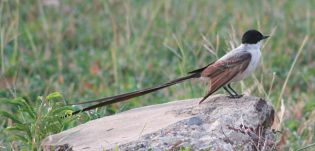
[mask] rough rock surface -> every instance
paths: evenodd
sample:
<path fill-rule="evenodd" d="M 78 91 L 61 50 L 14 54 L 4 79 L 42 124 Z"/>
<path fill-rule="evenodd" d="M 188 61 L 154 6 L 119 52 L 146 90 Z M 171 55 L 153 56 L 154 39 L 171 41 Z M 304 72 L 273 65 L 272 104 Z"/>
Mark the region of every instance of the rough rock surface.
<path fill-rule="evenodd" d="M 135 150 L 177 150 L 182 147 L 189 148 L 193 150 L 271 150 L 275 148 L 274 135 L 270 128 L 274 119 L 274 111 L 272 106 L 263 99 L 254 97 L 244 97 L 237 99 L 233 99 L 223 96 L 214 96 L 203 103 L 199 105 L 198 102 L 201 99 L 195 99 L 172 102 L 164 104 L 149 106 L 135 109 L 114 115 L 101 118 L 78 126 L 58 134 L 52 135 L 43 140 L 42 144 L 43 150 L 49 150 L 53 148 L 59 150 Z"/>

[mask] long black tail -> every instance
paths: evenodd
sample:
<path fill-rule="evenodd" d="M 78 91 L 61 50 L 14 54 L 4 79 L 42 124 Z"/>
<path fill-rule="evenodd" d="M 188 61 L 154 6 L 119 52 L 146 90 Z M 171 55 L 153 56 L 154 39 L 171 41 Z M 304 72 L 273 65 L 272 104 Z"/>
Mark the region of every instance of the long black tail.
<path fill-rule="evenodd" d="M 94 103 L 98 102 L 97 104 L 89 106 L 80 110 L 73 112 L 72 115 L 78 114 L 78 113 L 91 110 L 96 108 L 119 102 L 125 101 L 135 97 L 141 96 L 152 92 L 157 91 L 164 88 L 180 83 L 186 80 L 194 78 L 198 78 L 200 77 L 200 73 L 198 72 L 192 72 L 190 75 L 176 79 L 174 80 L 163 84 L 155 87 L 145 89 L 118 95 L 110 97 L 103 98 L 91 101 L 76 103 L 76 105 L 79 104 Z"/>

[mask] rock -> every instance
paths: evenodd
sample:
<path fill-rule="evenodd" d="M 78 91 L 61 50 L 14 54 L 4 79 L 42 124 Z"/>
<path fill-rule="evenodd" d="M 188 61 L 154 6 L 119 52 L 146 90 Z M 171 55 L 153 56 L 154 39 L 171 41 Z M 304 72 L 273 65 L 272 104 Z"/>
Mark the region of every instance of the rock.
<path fill-rule="evenodd" d="M 272 106 L 263 99 L 259 98 L 246 96 L 238 99 L 233 99 L 223 96 L 213 96 L 203 103 L 199 105 L 198 103 L 200 99 L 194 99 L 167 103 L 139 108 L 94 120 L 57 134 L 49 136 L 42 141 L 42 146 L 44 150 L 56 149 L 63 150 L 152 150 L 156 151 L 171 150 L 177 150 L 183 147 L 193 150 L 249 150 L 271 150 L 275 148 L 275 137 L 270 128 L 274 119 L 274 111 Z"/>
<path fill-rule="evenodd" d="M 203 121 L 202 122 L 201 118 L 197 117 L 193 117 L 189 119 L 188 120 L 186 124 L 189 125 L 201 125 Z"/>

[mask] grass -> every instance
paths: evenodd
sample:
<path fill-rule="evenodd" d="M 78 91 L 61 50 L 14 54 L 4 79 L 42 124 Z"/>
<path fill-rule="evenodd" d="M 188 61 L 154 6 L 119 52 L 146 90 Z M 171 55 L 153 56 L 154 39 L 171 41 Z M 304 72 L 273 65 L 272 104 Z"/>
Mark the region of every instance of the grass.
<path fill-rule="evenodd" d="M 136 1 L 110 0 L 106 1 L 60 0 L 1 0 L 0 5 L 0 97 L 4 100 L 15 100 L 21 97 L 35 111 L 34 116 L 41 121 L 46 119 L 39 118 L 40 108 L 44 107 L 46 112 L 51 106 L 44 106 L 40 105 L 46 100 L 38 100 L 38 95 L 44 98 L 54 92 L 60 92 L 63 98 L 55 100 L 58 108 L 64 102 L 73 103 L 103 97 L 148 87 L 176 78 L 195 68 L 201 67 L 221 56 L 228 50 L 238 45 L 243 32 L 250 28 L 254 28 L 273 36 L 264 44 L 262 63 L 256 71 L 254 76 L 235 86 L 237 90 L 252 95 L 268 98 L 275 106 L 280 107 L 279 101 L 283 100 L 285 108 L 283 122 L 281 126 L 282 133 L 279 137 L 279 147 L 285 150 L 295 150 L 315 142 L 314 93 L 315 87 L 315 62 L 314 27 L 315 2 L 303 0 L 299 1 L 234 1 L 230 0 L 220 1 L 194 0 L 152 1 L 140 0 Z M 42 131 L 40 135 L 32 135 L 29 139 L 37 142 L 23 142 L 18 139 L 12 140 L 7 137 L 0 137 L 0 150 L 38 150 L 39 139 L 55 132 L 60 131 L 98 117 L 112 114 L 136 107 L 183 99 L 203 96 L 205 92 L 205 85 L 198 81 L 191 81 L 148 95 L 133 99 L 129 102 L 115 104 L 81 116 L 73 122 L 60 122 L 61 126 L 53 130 Z M 21 118 L 21 123 L 31 123 L 36 125 L 36 121 L 23 112 L 17 115 L 19 108 L 1 101 L 0 109 Z M 0 136 L 19 135 L 15 132 L 7 132 L 8 127 L 16 126 L 15 122 L 4 116 L 0 116 Z M 282 110 L 277 108 L 278 113 Z"/>

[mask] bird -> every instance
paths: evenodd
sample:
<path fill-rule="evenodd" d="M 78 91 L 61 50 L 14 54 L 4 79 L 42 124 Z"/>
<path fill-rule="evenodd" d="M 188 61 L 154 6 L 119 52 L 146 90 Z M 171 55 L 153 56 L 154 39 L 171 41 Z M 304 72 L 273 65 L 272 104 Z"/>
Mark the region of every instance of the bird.
<path fill-rule="evenodd" d="M 250 29 L 245 32 L 242 37 L 242 43 L 236 48 L 230 51 L 220 58 L 216 60 L 201 68 L 191 71 L 185 76 L 176 79 L 154 87 L 144 89 L 131 92 L 109 97 L 102 98 L 95 100 L 83 102 L 76 103 L 70 105 L 78 105 L 82 104 L 93 103 L 94 104 L 84 108 L 73 112 L 72 115 L 78 114 L 78 113 L 95 109 L 104 106 L 111 104 L 128 100 L 132 98 L 144 95 L 182 82 L 191 79 L 200 79 L 208 81 L 208 91 L 206 95 L 199 101 L 199 105 L 208 98 L 208 97 L 221 88 L 222 88 L 228 93 L 230 98 L 239 98 L 243 96 L 235 91 L 231 86 L 231 83 L 239 82 L 240 81 L 252 74 L 260 62 L 262 41 L 270 36 L 265 36 L 259 31 L 254 29 Z"/>

